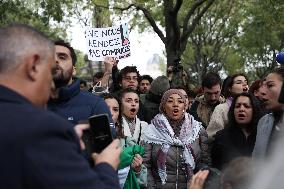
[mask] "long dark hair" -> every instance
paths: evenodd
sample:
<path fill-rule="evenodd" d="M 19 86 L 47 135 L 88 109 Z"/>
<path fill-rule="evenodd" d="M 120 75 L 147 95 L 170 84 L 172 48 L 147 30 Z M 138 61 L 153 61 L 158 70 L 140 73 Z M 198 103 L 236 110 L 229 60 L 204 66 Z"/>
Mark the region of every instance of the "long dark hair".
<path fill-rule="evenodd" d="M 248 79 L 246 75 L 242 73 L 238 73 L 231 76 L 228 76 L 225 80 L 222 87 L 222 92 L 221 92 L 224 97 L 226 98 L 230 97 L 234 97 L 236 95 L 234 94 L 229 90 L 232 88 L 232 87 L 234 83 L 234 79 L 239 76 L 242 76 L 246 78 L 246 79 L 248 83 Z"/>
<path fill-rule="evenodd" d="M 262 115 L 261 110 L 260 104 L 258 102 L 257 104 L 257 99 L 251 94 L 246 92 L 242 92 L 244 93 L 236 94 L 232 102 L 232 104 L 229 110 L 228 114 L 229 126 L 232 127 L 238 126 L 238 122 L 237 124 L 234 114 L 234 111 L 237 99 L 242 96 L 247 97 L 250 99 L 251 106 L 253 110 L 252 114 L 253 113 L 251 122 L 247 125 L 246 129 L 248 133 L 256 133 L 256 130 L 258 122 Z"/>
<path fill-rule="evenodd" d="M 104 100 L 109 99 L 114 99 L 118 102 L 119 108 L 119 113 L 117 122 L 115 124 L 115 128 L 117 133 L 117 137 L 120 138 L 124 138 L 124 136 L 122 124 L 122 112 L 121 108 L 122 108 L 121 102 L 119 98 L 117 96 L 110 93 L 102 93 L 104 94 L 100 95 Z"/>

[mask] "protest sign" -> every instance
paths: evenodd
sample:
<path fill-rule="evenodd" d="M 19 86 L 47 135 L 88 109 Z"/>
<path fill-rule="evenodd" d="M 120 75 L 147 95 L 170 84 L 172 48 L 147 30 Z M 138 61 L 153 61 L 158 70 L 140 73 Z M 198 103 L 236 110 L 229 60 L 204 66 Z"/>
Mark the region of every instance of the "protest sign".
<path fill-rule="evenodd" d="M 87 42 L 88 58 L 89 60 L 98 61 L 102 61 L 107 57 L 114 57 L 117 59 L 121 59 L 130 56 L 130 47 L 129 34 L 128 25 L 129 24 L 125 23 L 118 26 L 111 27 L 105 28 L 92 28 L 90 27 L 86 28 L 85 34 L 86 44 Z"/>

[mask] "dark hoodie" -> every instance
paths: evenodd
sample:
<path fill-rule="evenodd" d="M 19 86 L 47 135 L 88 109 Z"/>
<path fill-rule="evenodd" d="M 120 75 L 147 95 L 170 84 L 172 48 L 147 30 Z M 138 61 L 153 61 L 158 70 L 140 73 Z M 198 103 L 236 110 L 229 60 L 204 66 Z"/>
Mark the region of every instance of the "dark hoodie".
<path fill-rule="evenodd" d="M 108 114 L 112 126 L 112 117 L 109 109 L 103 99 L 95 95 L 88 92 L 80 91 L 80 81 L 81 80 L 77 79 L 70 85 L 59 89 L 59 96 L 57 99 L 53 99 L 48 102 L 48 109 L 53 112 L 59 115 L 75 125 L 76 124 L 87 121 L 89 117 L 93 115 L 104 114 Z M 115 135 L 115 129 L 111 126 L 114 137 Z"/>

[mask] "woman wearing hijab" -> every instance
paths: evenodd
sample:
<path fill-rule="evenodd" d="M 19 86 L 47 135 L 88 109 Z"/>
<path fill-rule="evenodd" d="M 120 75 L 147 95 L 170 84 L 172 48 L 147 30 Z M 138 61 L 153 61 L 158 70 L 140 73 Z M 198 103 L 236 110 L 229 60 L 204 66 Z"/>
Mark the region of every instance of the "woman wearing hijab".
<path fill-rule="evenodd" d="M 186 189 L 187 185 L 195 171 L 206 165 L 210 164 L 210 157 L 208 152 L 207 135 L 201 123 L 196 121 L 191 115 L 185 112 L 185 96 L 177 89 L 170 89 L 164 93 L 160 105 L 160 113 L 155 116 L 151 123 L 144 131 L 142 138 L 142 143 L 145 148 L 144 163 L 147 168 L 148 186 L 147 188 L 180 189 Z"/>

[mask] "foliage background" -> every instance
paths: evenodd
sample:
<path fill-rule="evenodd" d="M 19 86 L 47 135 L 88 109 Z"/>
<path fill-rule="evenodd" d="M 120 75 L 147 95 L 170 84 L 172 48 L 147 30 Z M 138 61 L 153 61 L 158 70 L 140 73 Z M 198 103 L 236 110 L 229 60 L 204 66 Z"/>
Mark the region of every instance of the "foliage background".
<path fill-rule="evenodd" d="M 130 19 L 131 29 L 137 28 L 141 33 L 145 31 L 156 32 L 165 45 L 166 65 L 173 65 L 175 60 L 180 58 L 181 63 L 188 74 L 190 83 L 196 86 L 200 84 L 202 78 L 207 71 L 212 71 L 227 75 L 239 72 L 244 72 L 253 80 L 264 77 L 267 72 L 278 65 L 275 60 L 276 54 L 284 50 L 284 2 L 280 0 L 250 0 L 246 1 L 240 0 L 108 0 L 30 0 L 0 0 L 0 26 L 17 22 L 31 25 L 46 34 L 52 39 L 62 38 L 70 42 L 66 30 L 74 19 L 84 27 L 90 23 L 97 27 L 103 27 L 112 25 L 113 20 L 126 18 Z M 83 52 L 76 51 L 78 55 L 77 71 L 79 76 L 90 77 L 93 72 L 81 73 L 80 68 L 94 69 L 85 61 Z M 166 71 L 165 63 L 161 58 L 159 65 L 160 69 Z M 189 33 L 185 37 L 185 28 L 190 29 Z"/>

